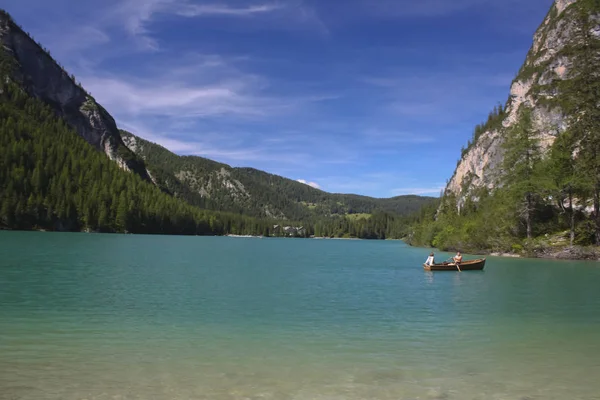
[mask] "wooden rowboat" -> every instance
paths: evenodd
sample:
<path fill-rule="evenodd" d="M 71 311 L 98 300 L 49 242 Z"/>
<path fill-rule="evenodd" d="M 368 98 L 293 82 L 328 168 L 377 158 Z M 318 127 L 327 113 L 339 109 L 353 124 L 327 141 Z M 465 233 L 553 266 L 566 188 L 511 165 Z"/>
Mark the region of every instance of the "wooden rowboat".
<path fill-rule="evenodd" d="M 486 258 L 481 259 L 462 261 L 459 265 L 461 271 L 472 270 L 482 270 L 484 269 Z M 428 271 L 459 271 L 455 263 L 444 262 L 440 264 L 434 264 L 430 266 L 425 264 L 423 264 L 424 269 Z"/>

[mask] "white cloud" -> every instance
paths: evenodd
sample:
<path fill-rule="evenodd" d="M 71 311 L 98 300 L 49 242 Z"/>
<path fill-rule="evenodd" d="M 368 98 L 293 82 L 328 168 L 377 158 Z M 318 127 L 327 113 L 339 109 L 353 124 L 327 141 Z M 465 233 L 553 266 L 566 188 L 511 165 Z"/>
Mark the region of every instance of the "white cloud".
<path fill-rule="evenodd" d="M 180 155 L 194 155 L 237 166 L 245 167 L 251 164 L 264 170 L 271 170 L 275 165 L 279 167 L 284 166 L 297 167 L 306 165 L 314 162 L 314 157 L 309 154 L 300 152 L 297 148 L 290 148 L 272 144 L 262 138 L 251 136 L 244 138 L 244 133 L 234 132 L 209 132 L 193 127 L 188 127 L 181 133 L 171 122 L 159 128 L 151 122 L 141 119 L 130 122 L 119 123 L 120 127 L 144 139 L 162 146 L 170 151 Z M 288 155 L 293 152 L 293 156 Z"/>
<path fill-rule="evenodd" d="M 305 184 L 314 188 L 319 189 L 321 188 L 320 185 L 314 182 L 310 182 L 303 179 L 298 179 L 297 181 L 301 183 Z"/>
<path fill-rule="evenodd" d="M 158 50 L 159 46 L 157 41 L 151 37 L 146 26 L 153 18 L 155 14 L 162 12 L 175 5 L 178 0 L 124 0 L 113 11 L 106 15 L 102 23 L 106 25 L 118 24 L 122 24 L 126 31 L 140 43 L 143 48 L 150 50 Z"/>
<path fill-rule="evenodd" d="M 253 94 L 243 81 L 227 81 L 213 84 L 201 85 L 196 85 L 173 81 L 161 82 L 155 79 L 129 79 L 122 77 L 88 77 L 82 79 L 86 88 L 92 93 L 98 101 L 111 111 L 121 115 L 145 115 L 180 117 L 201 117 L 219 115 L 257 116 L 266 114 L 270 107 L 269 100 Z"/>
<path fill-rule="evenodd" d="M 237 8 L 222 4 L 205 4 L 201 5 L 193 4 L 183 4 L 181 8 L 175 12 L 179 15 L 189 17 L 204 16 L 215 15 L 244 17 L 272 12 L 284 8 L 283 4 L 263 4 Z"/>
<path fill-rule="evenodd" d="M 435 186 L 433 187 L 412 187 L 393 189 L 392 192 L 394 196 L 407 195 L 411 194 L 414 195 L 420 195 L 439 196 L 440 192 L 444 190 L 445 186 Z"/>
<path fill-rule="evenodd" d="M 405 195 L 411 195 L 439 196 L 440 191 L 444 189 L 444 185 L 437 183 L 421 182 L 415 177 L 413 172 L 400 170 L 396 171 L 378 171 L 362 173 L 351 176 L 347 175 L 325 176 L 321 176 L 317 178 L 324 190 L 337 193 L 358 193 L 372 195 L 379 197 L 385 197 Z M 398 188 L 390 190 L 390 187 Z"/>
<path fill-rule="evenodd" d="M 62 37 L 61 43 L 57 43 L 61 53 L 70 53 L 91 47 L 98 46 L 108 43 L 110 39 L 109 35 L 97 28 L 92 26 L 78 26 L 69 28 L 70 30 L 69 34 Z"/>
<path fill-rule="evenodd" d="M 179 119 L 197 117 L 233 116 L 237 118 L 264 119 L 268 117 L 284 115 L 300 111 L 310 104 L 328 100 L 336 96 L 286 95 L 270 95 L 263 92 L 261 87 L 243 76 L 232 77 L 210 84 L 206 84 L 164 79 L 160 77 L 141 79 L 114 76 L 108 77 L 89 76 L 80 78 L 85 87 L 106 109 L 122 118 L 147 115 L 168 117 Z"/>
<path fill-rule="evenodd" d="M 301 3 L 290 8 L 291 3 L 285 2 L 255 4 L 240 6 L 235 6 L 224 3 L 202 4 L 195 4 L 188 0 L 124 0 L 117 8 L 112 18 L 116 17 L 116 21 L 121 20 L 126 31 L 135 38 L 144 49 L 156 51 L 160 49 L 159 43 L 152 35 L 149 27 L 159 14 L 174 15 L 186 18 L 202 18 L 214 16 L 237 18 L 248 18 L 271 14 L 279 11 L 283 13 L 287 10 L 280 19 L 269 19 L 272 27 L 274 22 L 280 27 L 288 29 L 293 25 L 315 26 L 321 31 L 327 31 L 322 22 L 316 15 L 313 10 L 307 8 Z M 286 22 L 281 24 L 281 20 Z"/>

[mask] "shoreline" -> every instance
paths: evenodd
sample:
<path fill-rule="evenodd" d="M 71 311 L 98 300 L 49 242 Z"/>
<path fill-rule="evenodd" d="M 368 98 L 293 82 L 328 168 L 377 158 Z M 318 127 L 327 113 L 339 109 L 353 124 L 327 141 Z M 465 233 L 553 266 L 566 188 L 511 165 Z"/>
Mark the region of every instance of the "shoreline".
<path fill-rule="evenodd" d="M 531 251 L 523 254 L 511 252 L 496 252 L 485 250 L 460 250 L 463 253 L 475 255 L 510 258 L 537 259 L 573 261 L 600 261 L 600 246 L 581 246 L 576 245 L 572 246 L 550 247 L 542 247 L 534 249 Z M 454 248 L 445 250 L 435 249 L 436 251 L 445 252 L 454 252 L 459 250 Z M 419 246 L 415 246 L 404 240 L 404 242 L 411 247 L 421 247 Z M 434 249 L 430 247 L 422 247 L 428 249 Z"/>
<path fill-rule="evenodd" d="M 365 241 L 375 241 L 379 240 L 386 241 L 400 241 L 413 248 L 433 249 L 437 251 L 450 252 L 461 250 L 461 252 L 476 255 L 509 258 L 540 259 L 574 261 L 600 261 L 600 246 L 539 246 L 527 252 L 520 253 L 508 252 L 497 252 L 486 250 L 470 250 L 450 248 L 445 250 L 435 249 L 431 247 L 414 245 L 408 242 L 406 238 L 396 239 L 368 239 L 336 237 L 295 237 L 299 239 L 334 240 Z M 43 232 L 50 233 L 54 232 L 73 233 L 118 234 L 137 235 L 143 235 L 190 236 L 214 236 L 240 238 L 255 238 L 259 239 L 270 238 L 294 238 L 294 237 L 276 236 L 240 235 L 235 234 L 215 235 L 178 235 L 157 233 L 105 232 L 100 232 L 91 230 L 71 231 L 48 230 L 43 228 L 27 230 L 13 229 L 5 227 L 0 227 L 0 231 L 11 232 Z"/>
<path fill-rule="evenodd" d="M 312 237 L 308 239 L 328 240 L 370 240 L 368 239 L 354 238 L 336 237 Z M 378 239 L 369 239 L 372 240 L 380 240 Z"/>
<path fill-rule="evenodd" d="M 241 235 L 231 234 L 222 235 L 225 237 L 245 238 L 257 238 L 261 239 L 265 237 L 266 236 L 248 235 Z"/>
<path fill-rule="evenodd" d="M 315 237 L 293 236 L 281 236 L 273 235 L 269 236 L 259 235 L 219 234 L 209 234 L 205 235 L 193 234 L 179 234 L 139 232 L 128 232 L 130 231 L 121 232 L 103 231 L 87 229 L 77 230 L 58 230 L 42 228 L 28 229 L 17 229 L 5 227 L 0 227 L 0 231 L 13 232 L 33 232 L 56 233 L 75 233 L 98 234 L 134 235 L 148 235 L 153 236 L 157 235 L 172 236 L 180 236 L 184 237 L 188 236 L 201 237 L 224 237 L 247 238 L 258 238 L 262 239 L 267 238 L 307 239 L 336 240 L 355 240 L 359 241 L 366 240 L 378 241 L 393 240 L 401 241 L 403 239 L 368 239 L 349 237 Z"/>
<path fill-rule="evenodd" d="M 557 260 L 574 261 L 600 261 L 600 247 L 586 246 L 575 246 L 555 247 L 542 247 L 534 249 L 524 254 L 509 252 L 480 252 L 480 254 L 498 257 L 513 258 Z"/>

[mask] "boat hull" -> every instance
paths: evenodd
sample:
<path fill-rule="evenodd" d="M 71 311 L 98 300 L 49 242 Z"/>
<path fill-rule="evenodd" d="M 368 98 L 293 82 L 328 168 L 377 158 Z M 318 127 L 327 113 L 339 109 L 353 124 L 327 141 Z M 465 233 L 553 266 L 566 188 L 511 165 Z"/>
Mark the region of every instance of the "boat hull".
<path fill-rule="evenodd" d="M 476 270 L 483 270 L 484 268 L 486 259 L 485 258 L 481 259 L 464 261 L 461 263 L 459 265 L 461 271 Z M 423 268 L 428 271 L 458 271 L 456 264 L 452 263 L 444 263 L 440 264 L 434 264 L 430 266 L 423 263 Z"/>

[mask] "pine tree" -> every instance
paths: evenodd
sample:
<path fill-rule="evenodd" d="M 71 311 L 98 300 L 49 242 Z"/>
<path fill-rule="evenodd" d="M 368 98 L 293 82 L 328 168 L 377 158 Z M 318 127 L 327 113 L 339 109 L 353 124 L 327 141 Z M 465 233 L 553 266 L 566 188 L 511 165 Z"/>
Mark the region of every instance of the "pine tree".
<path fill-rule="evenodd" d="M 573 136 L 570 132 L 564 132 L 557 137 L 550 151 L 546 170 L 550 178 L 551 188 L 551 193 L 557 200 L 558 206 L 565 211 L 564 201 L 568 200 L 566 211 L 569 215 L 570 245 L 573 245 L 575 238 L 575 225 L 576 219 L 573 204 L 575 193 L 579 193 L 580 201 L 582 198 L 582 181 L 577 169 L 575 157 L 574 157 L 576 146 Z"/>
<path fill-rule="evenodd" d="M 580 3 L 577 13 L 574 35 L 575 41 L 573 46 L 567 50 L 572 57 L 574 67 L 570 69 L 568 79 L 562 85 L 561 89 L 566 96 L 565 112 L 570 115 L 569 128 L 577 147 L 577 159 L 581 178 L 587 178 L 587 186 L 592 194 L 594 210 L 595 228 L 595 243 L 600 246 L 600 108 L 598 103 L 600 98 L 600 39 L 592 33 L 597 24 L 592 18 L 593 11 L 600 8 L 597 0 Z"/>
<path fill-rule="evenodd" d="M 517 215 L 524 221 L 526 228 L 526 235 L 528 239 L 532 238 L 533 216 L 537 196 L 541 191 L 538 169 L 539 162 L 541 158 L 541 152 L 538 139 L 533 129 L 530 109 L 522 105 L 519 111 L 517 123 L 508 129 L 506 139 L 503 145 L 505 152 L 503 166 L 505 172 L 504 179 L 505 186 L 514 199 L 517 206 Z"/>
<path fill-rule="evenodd" d="M 128 217 L 129 219 L 128 202 L 126 192 L 122 191 L 119 197 L 118 202 L 116 209 L 116 225 L 117 229 L 124 232 L 128 230 L 129 224 Z"/>

